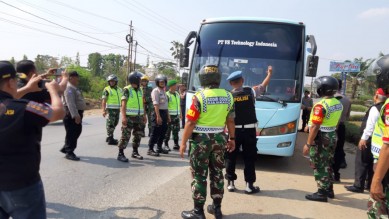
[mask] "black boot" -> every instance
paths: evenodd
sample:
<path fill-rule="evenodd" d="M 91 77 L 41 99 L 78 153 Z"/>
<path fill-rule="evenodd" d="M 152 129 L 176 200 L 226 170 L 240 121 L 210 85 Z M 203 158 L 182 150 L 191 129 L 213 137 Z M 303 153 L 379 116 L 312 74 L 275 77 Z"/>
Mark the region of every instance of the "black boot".
<path fill-rule="evenodd" d="M 181 215 L 183 219 L 206 219 L 203 208 L 203 205 L 197 205 L 199 204 L 195 205 L 194 209 L 193 209 L 189 211 L 182 211 Z"/>
<path fill-rule="evenodd" d="M 141 160 L 143 160 L 143 157 L 139 154 L 137 149 L 134 149 L 132 153 L 131 157 L 134 158 Z"/>
<path fill-rule="evenodd" d="M 171 151 L 170 146 L 169 148 L 168 142 L 165 142 L 164 150 L 169 151 Z"/>
<path fill-rule="evenodd" d="M 179 150 L 180 147 L 178 143 L 178 139 L 175 139 L 174 141 L 174 145 L 173 149 L 175 150 Z"/>
<path fill-rule="evenodd" d="M 158 146 L 157 149 L 156 153 L 157 151 L 157 153 L 168 154 L 169 152 L 169 151 L 162 148 L 162 146 Z"/>
<path fill-rule="evenodd" d="M 159 155 L 159 153 L 154 151 L 153 149 L 149 149 L 147 153 L 147 155 L 158 157 Z"/>
<path fill-rule="evenodd" d="M 128 162 L 128 160 L 125 156 L 123 152 L 124 151 L 119 151 L 119 153 L 117 159 L 118 160 L 122 162 Z"/>
<path fill-rule="evenodd" d="M 118 140 L 114 139 L 113 136 L 109 136 L 111 137 L 108 137 L 108 145 L 117 145 L 118 144 Z"/>
<path fill-rule="evenodd" d="M 319 188 L 318 192 L 311 194 L 306 195 L 305 198 L 312 201 L 324 202 L 328 202 L 327 194 L 324 190 L 320 189 Z"/>
<path fill-rule="evenodd" d="M 329 189 L 325 192 L 327 192 L 327 197 L 333 199 L 335 198 L 333 187 L 333 185 L 331 185 Z"/>
<path fill-rule="evenodd" d="M 208 213 L 214 215 L 215 219 L 222 219 L 223 217 L 223 215 L 221 209 L 221 201 L 217 202 L 218 201 L 214 201 L 212 205 L 208 205 L 207 208 Z"/>

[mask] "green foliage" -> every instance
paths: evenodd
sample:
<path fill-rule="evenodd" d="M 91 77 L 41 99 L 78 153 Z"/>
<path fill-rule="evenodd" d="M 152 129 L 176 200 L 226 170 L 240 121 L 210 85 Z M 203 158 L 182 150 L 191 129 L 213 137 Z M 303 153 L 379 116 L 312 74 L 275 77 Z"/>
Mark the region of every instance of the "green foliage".
<path fill-rule="evenodd" d="M 361 136 L 360 131 L 360 122 L 347 122 L 345 123 L 346 131 L 346 141 L 357 145 L 359 142 Z"/>
<path fill-rule="evenodd" d="M 103 59 L 101 54 L 99 53 L 90 53 L 88 57 L 88 67 L 90 70 L 92 74 L 92 75 L 97 76 L 102 76 L 102 67 Z"/>
<path fill-rule="evenodd" d="M 351 111 L 358 112 L 366 112 L 368 108 L 367 107 L 362 105 L 352 104 L 351 107 Z"/>
<path fill-rule="evenodd" d="M 39 55 L 39 53 L 35 59 L 35 65 L 38 73 L 39 72 L 43 72 L 50 68 L 58 68 L 58 65 L 57 58 L 54 57 L 49 55 Z"/>
<path fill-rule="evenodd" d="M 10 60 L 11 64 L 15 66 L 16 62 L 13 56 Z"/>
<path fill-rule="evenodd" d="M 67 67 L 67 72 L 73 71 L 77 71 L 77 72 L 80 76 L 80 83 L 79 88 L 84 92 L 84 96 L 90 98 L 96 99 L 100 99 L 101 97 L 102 92 L 105 86 L 107 86 L 107 83 L 104 78 L 92 75 L 91 71 L 88 70 L 82 67 L 74 65 Z"/>
<path fill-rule="evenodd" d="M 348 120 L 351 121 L 362 121 L 362 119 L 363 119 L 365 115 L 351 115 Z"/>

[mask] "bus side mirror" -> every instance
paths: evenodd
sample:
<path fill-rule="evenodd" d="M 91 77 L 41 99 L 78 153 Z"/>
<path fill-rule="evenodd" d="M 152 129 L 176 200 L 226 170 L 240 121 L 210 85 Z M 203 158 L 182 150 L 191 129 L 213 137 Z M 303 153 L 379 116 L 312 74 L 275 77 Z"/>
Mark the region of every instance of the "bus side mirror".
<path fill-rule="evenodd" d="M 186 73 L 182 73 L 181 83 L 184 84 L 188 84 L 188 82 L 189 74 L 185 72 Z"/>
<path fill-rule="evenodd" d="M 180 50 L 180 67 L 188 67 L 189 63 L 189 52 L 190 52 L 189 48 L 184 48 Z"/>
<path fill-rule="evenodd" d="M 316 77 L 317 73 L 317 69 L 319 60 L 319 57 L 317 56 L 309 55 L 307 58 L 306 75 L 308 77 Z"/>

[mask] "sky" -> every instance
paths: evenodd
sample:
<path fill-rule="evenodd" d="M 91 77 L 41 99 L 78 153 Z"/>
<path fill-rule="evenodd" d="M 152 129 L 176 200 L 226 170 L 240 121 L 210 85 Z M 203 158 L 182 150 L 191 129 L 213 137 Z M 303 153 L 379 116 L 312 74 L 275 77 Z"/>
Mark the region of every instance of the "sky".
<path fill-rule="evenodd" d="M 125 37 L 129 32 L 129 27 L 131 20 L 134 30 L 134 39 L 139 43 L 137 59 L 137 63 L 145 65 L 147 54 L 154 63 L 164 60 L 172 61 L 171 50 L 171 41 L 183 42 L 190 31 L 199 29 L 200 22 L 205 18 L 238 16 L 279 18 L 302 22 L 306 25 L 306 33 L 315 36 L 318 47 L 317 54 L 320 58 L 318 70 L 318 75 L 330 75 L 329 69 L 330 61 L 343 61 L 361 57 L 365 59 L 378 57 L 379 52 L 389 54 L 389 29 L 387 23 L 389 19 L 389 2 L 385 0 L 327 0 L 323 1 L 315 0 L 241 0 L 237 1 L 227 0 L 199 0 L 193 1 L 177 0 L 38 0 L 0 0 L 0 60 L 8 60 L 14 57 L 17 61 L 22 59 L 24 54 L 32 60 L 39 54 L 57 57 L 66 56 L 74 58 L 79 51 L 82 65 L 87 66 L 87 55 L 94 52 L 105 54 L 113 53 L 127 55 L 127 44 Z"/>

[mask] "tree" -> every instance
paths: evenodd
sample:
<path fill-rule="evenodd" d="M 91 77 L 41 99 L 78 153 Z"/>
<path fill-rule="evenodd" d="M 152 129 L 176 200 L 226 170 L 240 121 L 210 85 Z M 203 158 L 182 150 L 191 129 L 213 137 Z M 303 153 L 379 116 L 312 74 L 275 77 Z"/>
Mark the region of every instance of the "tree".
<path fill-rule="evenodd" d="M 171 42 L 173 46 L 169 49 L 172 51 L 172 55 L 175 60 L 176 60 L 177 68 L 177 72 L 180 72 L 180 53 L 184 48 L 183 44 L 177 41 L 173 41 Z"/>
<path fill-rule="evenodd" d="M 160 62 L 156 64 L 156 67 L 160 73 L 164 75 L 170 79 L 177 79 L 178 75 L 178 71 L 175 68 L 176 64 L 172 62 Z"/>
<path fill-rule="evenodd" d="M 13 56 L 10 60 L 10 62 L 13 63 L 11 64 L 15 66 L 16 62 Z"/>
<path fill-rule="evenodd" d="M 39 72 L 43 72 L 50 68 L 58 68 L 58 63 L 57 58 L 49 55 L 39 55 L 39 53 L 35 59 L 35 65 L 38 73 Z"/>
<path fill-rule="evenodd" d="M 71 65 L 74 65 L 75 63 L 72 59 L 71 57 L 70 57 L 65 56 L 61 57 L 61 60 L 59 66 L 62 67 L 66 68 L 67 67 Z"/>
<path fill-rule="evenodd" d="M 28 58 L 24 53 L 22 60 L 28 60 Z"/>
<path fill-rule="evenodd" d="M 77 52 L 75 64 L 76 66 L 80 66 L 80 57 L 79 52 Z"/>
<path fill-rule="evenodd" d="M 99 53 L 90 53 L 88 57 L 88 67 L 90 70 L 92 74 L 92 75 L 97 76 L 102 76 L 102 65 L 103 59 L 101 54 Z"/>
<path fill-rule="evenodd" d="M 118 54 L 111 54 L 113 53 L 106 55 L 103 56 L 103 61 L 102 65 L 103 75 L 106 76 L 110 74 L 118 74 L 120 70 L 120 68 L 124 65 L 125 57 L 125 56 Z"/>

